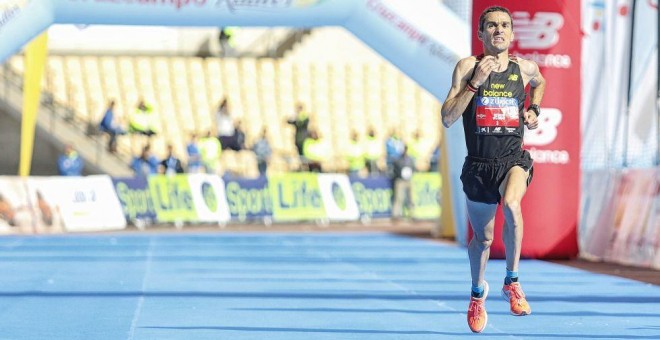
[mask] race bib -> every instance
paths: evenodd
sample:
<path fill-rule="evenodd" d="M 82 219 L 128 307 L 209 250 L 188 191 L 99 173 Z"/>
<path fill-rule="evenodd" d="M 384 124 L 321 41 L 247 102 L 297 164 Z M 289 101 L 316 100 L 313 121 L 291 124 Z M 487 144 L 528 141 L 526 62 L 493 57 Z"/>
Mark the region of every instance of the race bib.
<path fill-rule="evenodd" d="M 476 102 L 476 133 L 482 135 L 518 135 L 520 128 L 520 116 L 518 102 L 517 98 L 489 97 L 477 97 Z"/>

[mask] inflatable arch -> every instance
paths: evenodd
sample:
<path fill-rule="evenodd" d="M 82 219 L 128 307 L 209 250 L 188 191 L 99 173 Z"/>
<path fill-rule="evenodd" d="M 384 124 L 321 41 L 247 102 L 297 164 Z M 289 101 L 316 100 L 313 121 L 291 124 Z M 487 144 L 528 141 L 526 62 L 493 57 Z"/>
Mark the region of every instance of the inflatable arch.
<path fill-rule="evenodd" d="M 96 24 L 182 26 L 279 26 L 296 27 L 343 26 L 440 100 L 444 100 L 450 86 L 451 74 L 458 59 L 470 54 L 470 31 L 468 25 L 436 0 L 416 0 L 413 7 L 407 1 L 391 0 L 7 0 L 2 3 L 0 22 L 0 62 L 16 53 L 20 48 L 53 24 Z M 445 168 L 451 183 L 445 180 L 445 187 L 451 188 L 451 202 L 453 213 L 448 222 L 460 230 L 464 230 L 466 221 L 463 195 L 458 178 L 458 169 Z M 447 161 L 442 164 L 461 164 L 466 153 L 463 146 L 463 129 L 459 126 L 446 130 L 446 141 L 453 146 L 447 149 Z"/>

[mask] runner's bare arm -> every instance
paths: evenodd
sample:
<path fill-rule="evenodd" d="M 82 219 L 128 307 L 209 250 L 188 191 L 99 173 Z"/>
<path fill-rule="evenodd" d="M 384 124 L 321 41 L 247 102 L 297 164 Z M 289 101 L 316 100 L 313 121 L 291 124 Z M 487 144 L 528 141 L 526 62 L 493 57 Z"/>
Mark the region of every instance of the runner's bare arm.
<path fill-rule="evenodd" d="M 468 57 L 459 61 L 456 66 L 452 76 L 452 85 L 446 99 L 441 108 L 441 113 L 443 125 L 448 128 L 457 120 L 461 117 L 474 95 L 474 93 L 467 89 L 467 83 L 470 79 L 472 69 L 475 63 L 474 57 Z"/>
<path fill-rule="evenodd" d="M 544 94 L 546 82 L 540 71 L 536 62 L 527 60 L 523 60 L 521 71 L 522 71 L 524 78 L 528 79 L 530 86 L 530 105 L 540 105 Z M 524 121 L 529 129 L 536 129 L 538 126 L 538 118 L 536 114 L 533 110 L 526 110 L 524 113 Z"/>
<path fill-rule="evenodd" d="M 545 91 L 546 82 L 539 69 L 537 63 L 533 61 L 525 60 L 524 63 L 523 71 L 529 80 L 530 88 L 530 104 L 540 105 Z"/>

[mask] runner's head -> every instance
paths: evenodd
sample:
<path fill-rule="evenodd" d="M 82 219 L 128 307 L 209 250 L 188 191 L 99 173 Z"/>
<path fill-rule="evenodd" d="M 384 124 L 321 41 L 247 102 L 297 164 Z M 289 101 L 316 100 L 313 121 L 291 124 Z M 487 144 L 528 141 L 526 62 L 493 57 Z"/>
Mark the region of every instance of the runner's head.
<path fill-rule="evenodd" d="M 493 6 L 484 10 L 480 16 L 479 22 L 478 35 L 479 39 L 483 42 L 485 50 L 499 53 L 502 52 L 507 51 L 514 36 L 513 31 L 513 23 L 511 14 L 509 10 L 503 7 L 497 6 Z"/>

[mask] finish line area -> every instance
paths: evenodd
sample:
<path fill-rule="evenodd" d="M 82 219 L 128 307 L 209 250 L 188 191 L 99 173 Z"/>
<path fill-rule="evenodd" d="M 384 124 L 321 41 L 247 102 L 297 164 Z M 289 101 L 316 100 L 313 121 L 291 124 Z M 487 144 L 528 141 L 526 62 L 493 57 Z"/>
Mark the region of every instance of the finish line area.
<path fill-rule="evenodd" d="M 0 239 L 0 265 L 4 274 L 0 279 L 1 338 L 16 339 L 437 339 L 456 339 L 473 337 L 465 321 L 471 283 L 466 249 L 454 245 L 382 232 L 284 233 L 241 232 L 217 233 L 164 233 L 34 236 L 7 236 Z M 520 266 L 521 282 L 532 307 L 532 314 L 524 317 L 510 316 L 508 303 L 499 295 L 506 265 L 503 260 L 490 260 L 486 275 L 491 288 L 486 304 L 490 319 L 484 333 L 489 339 L 660 339 L 659 313 L 660 287 L 622 278 L 594 273 L 538 260 L 523 260 Z"/>

